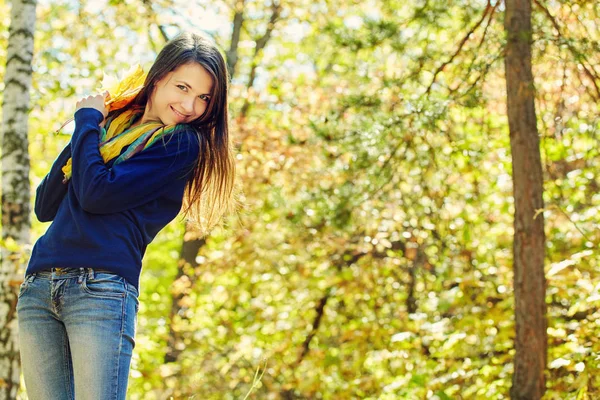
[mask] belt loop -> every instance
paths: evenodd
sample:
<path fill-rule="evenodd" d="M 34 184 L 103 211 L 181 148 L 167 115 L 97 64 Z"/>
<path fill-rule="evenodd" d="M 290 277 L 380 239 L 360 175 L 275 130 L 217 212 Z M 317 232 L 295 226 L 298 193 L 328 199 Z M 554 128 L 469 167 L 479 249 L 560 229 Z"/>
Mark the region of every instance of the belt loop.
<path fill-rule="evenodd" d="M 32 273 L 29 279 L 30 283 L 34 281 L 35 280 L 37 276 L 37 272 L 33 272 L 35 273 Z"/>
<path fill-rule="evenodd" d="M 84 268 L 80 268 L 80 273 L 78 277 L 78 284 L 81 284 L 83 280 L 84 272 Z"/>
<path fill-rule="evenodd" d="M 91 280 L 95 279 L 95 272 L 93 268 L 87 268 L 88 272 L 88 279 L 92 279 Z"/>

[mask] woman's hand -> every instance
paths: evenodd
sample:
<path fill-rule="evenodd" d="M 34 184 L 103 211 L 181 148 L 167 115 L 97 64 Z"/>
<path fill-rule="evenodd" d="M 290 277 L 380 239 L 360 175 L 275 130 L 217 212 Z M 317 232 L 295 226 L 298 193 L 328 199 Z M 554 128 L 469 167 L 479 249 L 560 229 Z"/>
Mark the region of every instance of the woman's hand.
<path fill-rule="evenodd" d="M 104 118 L 100 125 L 102 128 L 105 122 L 105 119 L 108 113 L 108 108 L 104 105 L 110 95 L 107 91 L 102 94 L 94 95 L 87 96 L 80 100 L 76 104 L 76 111 L 77 111 L 83 108 L 92 108 L 97 110 L 101 112 Z"/>

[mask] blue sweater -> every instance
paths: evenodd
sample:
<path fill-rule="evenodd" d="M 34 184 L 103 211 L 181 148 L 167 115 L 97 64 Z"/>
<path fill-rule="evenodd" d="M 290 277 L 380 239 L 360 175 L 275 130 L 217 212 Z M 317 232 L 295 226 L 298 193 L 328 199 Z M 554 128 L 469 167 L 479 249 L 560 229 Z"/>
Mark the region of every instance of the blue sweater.
<path fill-rule="evenodd" d="M 41 222 L 53 221 L 44 235 L 39 238 L 33 248 L 26 274 L 54 267 L 67 268 L 89 267 L 109 270 L 121 276 L 138 288 L 143 256 L 148 245 L 162 228 L 177 216 L 181 208 L 185 185 L 191 177 L 199 152 L 199 141 L 192 129 L 167 135 L 145 150 L 114 166 L 112 160 L 105 164 L 99 152 L 99 123 L 104 119 L 100 111 L 90 108 L 84 108 L 75 112 L 75 130 L 71 140 L 55 161 L 50 171 L 37 188 L 34 213 Z M 72 176 L 66 185 L 62 183 L 64 175 L 61 170 L 70 156 L 72 160 Z"/>

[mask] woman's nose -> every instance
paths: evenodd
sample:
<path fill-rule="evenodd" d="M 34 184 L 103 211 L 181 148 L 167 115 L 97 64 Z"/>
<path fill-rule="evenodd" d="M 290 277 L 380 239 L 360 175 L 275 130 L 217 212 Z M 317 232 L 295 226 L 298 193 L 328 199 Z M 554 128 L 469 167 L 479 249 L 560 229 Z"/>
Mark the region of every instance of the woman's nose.
<path fill-rule="evenodd" d="M 187 97 L 182 101 L 182 105 L 183 111 L 185 111 L 186 113 L 190 113 L 193 111 L 194 107 L 194 98 Z"/>

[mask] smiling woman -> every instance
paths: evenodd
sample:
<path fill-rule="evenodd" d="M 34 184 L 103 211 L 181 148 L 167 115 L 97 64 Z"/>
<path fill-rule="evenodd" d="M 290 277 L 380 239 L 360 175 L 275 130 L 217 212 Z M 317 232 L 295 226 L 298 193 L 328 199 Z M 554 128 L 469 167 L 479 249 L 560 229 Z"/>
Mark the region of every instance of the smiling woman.
<path fill-rule="evenodd" d="M 194 63 L 182 65 L 168 74 L 156 84 L 156 90 L 151 98 L 147 103 L 144 114 L 138 124 L 154 121 L 158 121 L 166 125 L 192 122 L 201 117 L 205 112 L 209 103 L 213 84 L 213 78 L 201 65 Z"/>
<path fill-rule="evenodd" d="M 159 54 L 141 87 L 136 87 L 126 101 L 107 98 L 109 94 L 89 96 L 78 101 L 74 118 L 76 127 L 71 139 L 37 189 L 35 212 L 40 222 L 53 221 L 34 246 L 20 291 L 17 306 L 22 367 L 29 399 L 111 398 L 125 400 L 130 362 L 135 344 L 135 329 L 138 307 L 139 279 L 145 250 L 160 230 L 178 215 L 184 204 L 187 217 L 205 234 L 228 208 L 231 199 L 235 169 L 233 152 L 228 132 L 227 103 L 228 76 L 224 59 L 220 51 L 211 40 L 195 34 L 183 33 L 169 42 Z"/>

